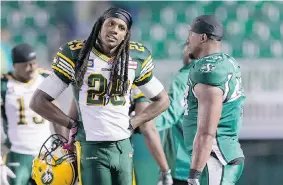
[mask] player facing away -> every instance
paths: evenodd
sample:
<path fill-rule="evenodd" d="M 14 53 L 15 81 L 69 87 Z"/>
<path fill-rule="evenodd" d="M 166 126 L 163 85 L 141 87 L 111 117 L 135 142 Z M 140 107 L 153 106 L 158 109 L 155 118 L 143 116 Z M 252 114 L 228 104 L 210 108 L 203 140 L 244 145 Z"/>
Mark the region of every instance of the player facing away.
<path fill-rule="evenodd" d="M 187 84 L 187 78 L 196 60 L 190 59 L 188 49 L 188 44 L 185 44 L 183 51 L 183 67 L 179 71 L 177 75 L 173 78 L 172 83 L 168 92 L 170 100 L 170 104 L 169 108 L 160 115 L 154 120 L 156 127 L 158 131 L 164 131 L 162 141 L 164 150 L 174 182 L 173 185 L 187 185 L 187 179 L 189 171 L 190 165 L 190 156 L 185 146 L 184 141 L 182 124 L 183 122 L 183 117 L 185 109 L 184 106 L 184 94 L 186 90 Z"/>
<path fill-rule="evenodd" d="M 192 23 L 188 38 L 188 49 L 192 58 L 197 59 L 188 76 L 188 85 L 185 94 L 186 107 L 183 123 L 184 140 L 186 148 L 192 156 L 188 181 L 188 185 L 232 185 L 236 183 L 240 177 L 242 173 L 244 165 L 244 156 L 238 139 L 240 128 L 242 123 L 243 105 L 245 98 L 241 80 L 240 65 L 230 56 L 221 52 L 221 40 L 223 36 L 223 25 L 214 15 L 203 15 L 196 18 Z"/>
<path fill-rule="evenodd" d="M 149 121 L 139 127 L 131 139 L 135 151 L 134 158 L 134 167 L 135 181 L 136 185 L 150 184 L 167 185 L 173 185 L 173 180 L 171 175 L 171 171 L 168 166 L 164 151 L 162 147 L 159 133 L 157 130 L 153 121 Z M 131 103 L 129 114 L 134 117 L 137 113 L 138 114 L 150 104 L 150 103 L 143 93 L 140 90 L 137 86 L 133 85 L 131 89 L 130 99 Z M 160 170 L 159 177 L 157 172 L 155 177 L 154 175 L 159 166 Z M 143 137 L 138 136 L 142 133 Z M 141 152 L 135 152 L 139 150 Z"/>
<path fill-rule="evenodd" d="M 51 134 L 51 125 L 49 121 L 44 119 L 28 107 L 33 94 L 37 88 L 44 80 L 48 74 L 44 71 L 38 68 L 37 67 L 35 50 L 29 44 L 20 44 L 12 49 L 12 56 L 14 71 L 1 76 L 1 112 L 3 128 L 7 137 L 5 144 L 11 151 L 7 154 L 6 165 L 16 174 L 16 178 L 10 178 L 9 181 L 10 185 L 27 185 L 31 180 L 31 176 L 32 162 L 34 158 L 38 153 L 42 144 Z"/>
<path fill-rule="evenodd" d="M 57 123 L 70 129 L 69 142 L 71 145 L 75 136 L 77 141 L 76 146 L 77 151 L 79 179 L 82 185 L 112 185 L 112 183 L 118 185 L 131 185 L 132 181 L 132 162 L 133 150 L 129 139 L 134 129 L 142 124 L 151 120 L 165 110 L 169 104 L 169 99 L 163 86 L 154 75 L 152 71 L 154 67 L 150 51 L 141 44 L 130 42 L 130 31 L 132 23 L 131 15 L 125 10 L 118 8 L 110 8 L 97 20 L 92 30 L 90 35 L 86 41 L 72 41 L 65 44 L 60 48 L 55 59 L 52 67 L 54 71 L 42 84 L 35 93 L 32 101 L 30 105 L 37 113 L 49 120 Z M 52 104 L 50 102 L 58 97 L 71 83 L 74 85 L 74 95 L 79 113 L 79 120 L 75 120 L 66 115 Z M 137 115 L 131 119 L 128 117 L 130 102 L 129 98 L 130 88 L 132 84 L 138 86 L 148 98 L 152 100 L 151 104 Z"/>

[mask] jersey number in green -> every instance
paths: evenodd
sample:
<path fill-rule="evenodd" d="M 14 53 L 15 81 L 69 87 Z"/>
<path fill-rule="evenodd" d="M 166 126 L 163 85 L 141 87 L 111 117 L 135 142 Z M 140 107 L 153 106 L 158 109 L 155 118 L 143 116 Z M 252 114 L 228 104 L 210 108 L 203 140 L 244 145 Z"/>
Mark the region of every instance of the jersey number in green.
<path fill-rule="evenodd" d="M 105 105 L 106 101 L 106 97 L 105 97 L 107 90 L 107 79 L 101 74 L 92 74 L 88 76 L 88 85 L 90 89 L 87 92 L 87 105 L 93 105 L 98 106 Z M 126 101 L 124 96 L 120 96 L 121 93 L 118 91 L 118 87 L 119 81 L 116 81 L 118 82 L 111 87 L 111 92 L 110 92 L 112 96 L 108 98 L 110 99 L 109 100 L 112 105 L 119 106 L 124 105 Z"/>
<path fill-rule="evenodd" d="M 24 106 L 25 108 L 24 99 L 21 97 L 17 99 L 17 103 L 19 104 L 19 118 L 18 125 L 25 125 L 28 123 L 25 120 L 25 111 Z M 40 124 L 44 123 L 44 119 L 43 118 L 39 118 L 36 116 L 33 117 L 33 122 L 36 124 Z"/>

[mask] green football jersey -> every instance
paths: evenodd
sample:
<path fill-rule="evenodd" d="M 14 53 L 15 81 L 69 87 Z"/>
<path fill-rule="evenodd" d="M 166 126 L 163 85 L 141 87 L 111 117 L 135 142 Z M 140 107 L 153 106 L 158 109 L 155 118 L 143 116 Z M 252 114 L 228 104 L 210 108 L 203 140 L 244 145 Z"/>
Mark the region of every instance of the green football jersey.
<path fill-rule="evenodd" d="M 192 62 L 184 66 L 180 69 L 178 73 L 173 80 L 168 93 L 170 100 L 170 107 L 155 119 L 156 127 L 159 131 L 164 130 L 163 143 L 163 147 L 166 155 L 167 161 L 171 170 L 172 177 L 179 180 L 186 181 L 189 173 L 190 163 L 190 156 L 184 145 L 184 140 L 182 126 L 184 110 L 184 93 L 186 89 L 187 83 L 187 78 L 190 71 L 195 62 L 196 61 L 192 61 Z"/>
<path fill-rule="evenodd" d="M 198 60 L 192 68 L 189 75 L 187 89 L 184 96 L 186 104 L 185 105 L 185 110 L 183 123 L 183 127 L 185 143 L 187 149 L 192 153 L 193 147 L 193 143 L 197 129 L 198 103 L 194 90 L 195 85 L 199 83 L 214 86 L 220 88 L 223 92 L 223 105 L 221 117 L 219 121 L 215 139 L 214 140 L 212 149 L 223 165 L 225 165 L 235 159 L 241 157 L 245 157 L 239 143 L 239 133 L 242 123 L 243 109 L 243 105 L 245 98 L 244 92 L 241 80 L 241 76 L 240 67 L 235 59 L 224 53 L 215 53 Z"/>

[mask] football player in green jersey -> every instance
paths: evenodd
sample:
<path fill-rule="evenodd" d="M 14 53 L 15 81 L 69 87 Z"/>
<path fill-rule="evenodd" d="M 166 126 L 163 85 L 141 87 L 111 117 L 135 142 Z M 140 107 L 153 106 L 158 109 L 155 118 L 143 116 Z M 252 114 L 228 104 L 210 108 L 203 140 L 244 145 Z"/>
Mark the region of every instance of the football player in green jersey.
<path fill-rule="evenodd" d="M 146 47 L 141 44 L 130 41 L 132 18 L 129 12 L 119 8 L 110 8 L 97 20 L 90 35 L 86 41 L 81 41 L 75 40 L 64 44 L 57 53 L 52 66 L 53 72 L 42 84 L 35 93 L 31 105 L 32 109 L 45 118 L 66 127 L 70 129 L 69 140 L 70 145 L 74 142 L 76 136 L 76 144 L 78 164 L 79 179 L 82 185 L 131 185 L 132 181 L 132 162 L 133 150 L 129 139 L 134 129 L 143 124 L 151 120 L 165 110 L 169 105 L 169 99 L 166 91 L 160 82 L 153 74 L 154 65 L 150 51 Z M 79 120 L 72 119 L 50 103 L 52 100 L 57 98 L 71 83 L 74 87 L 74 96 L 79 114 Z M 132 84 L 138 86 L 148 99 L 152 100 L 151 104 L 137 115 L 130 119 L 128 114 L 130 104 L 129 95 Z"/>
<path fill-rule="evenodd" d="M 145 124 L 141 125 L 137 131 L 132 135 L 131 139 L 135 153 L 133 162 L 134 164 L 134 170 L 135 180 L 136 185 L 150 184 L 167 185 L 172 185 L 173 182 L 171 174 L 171 170 L 168 168 L 168 164 L 161 143 L 160 136 L 157 130 L 153 121 L 150 121 Z M 149 105 L 149 101 L 137 86 L 133 85 L 131 91 L 131 98 L 130 116 L 134 116 L 139 113 Z M 158 177 L 158 166 L 160 170 L 159 179 Z"/>
<path fill-rule="evenodd" d="M 223 25 L 214 15 L 203 15 L 196 18 L 192 23 L 188 38 L 188 49 L 192 58 L 198 59 L 189 73 L 188 80 L 187 89 L 185 93 L 186 102 L 185 107 L 186 108 L 183 123 L 184 140 L 186 148 L 192 156 L 188 181 L 188 185 L 234 185 L 238 180 L 242 173 L 244 165 L 244 156 L 239 141 L 239 133 L 242 122 L 243 103 L 245 98 L 241 80 L 241 76 L 240 67 L 233 57 L 221 52 L 221 40 L 223 36 Z"/>
<path fill-rule="evenodd" d="M 173 185 L 186 185 L 189 171 L 190 163 L 190 156 L 185 146 L 184 141 L 182 125 L 183 119 L 183 115 L 185 110 L 184 105 L 184 93 L 186 89 L 187 85 L 187 78 L 190 71 L 195 62 L 194 60 L 190 59 L 188 49 L 188 44 L 185 44 L 183 51 L 183 66 L 173 80 L 168 93 L 170 100 L 170 107 L 155 119 L 156 128 L 160 131 L 164 131 L 163 138 L 163 146 L 169 166 L 172 172 L 173 181 L 174 181 Z"/>

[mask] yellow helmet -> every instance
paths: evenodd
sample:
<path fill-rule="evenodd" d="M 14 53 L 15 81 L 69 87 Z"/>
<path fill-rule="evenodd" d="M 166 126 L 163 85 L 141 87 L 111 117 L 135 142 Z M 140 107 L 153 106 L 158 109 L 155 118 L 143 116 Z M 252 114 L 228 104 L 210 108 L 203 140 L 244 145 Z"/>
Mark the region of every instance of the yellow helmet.
<path fill-rule="evenodd" d="M 67 139 L 60 135 L 54 134 L 49 137 L 44 143 L 41 148 L 38 156 L 33 160 L 32 171 L 32 177 L 35 181 L 37 185 L 74 185 L 77 180 L 76 154 L 62 147 L 67 143 Z M 51 147 L 48 148 L 46 145 L 51 142 Z"/>

